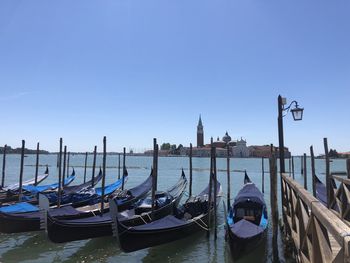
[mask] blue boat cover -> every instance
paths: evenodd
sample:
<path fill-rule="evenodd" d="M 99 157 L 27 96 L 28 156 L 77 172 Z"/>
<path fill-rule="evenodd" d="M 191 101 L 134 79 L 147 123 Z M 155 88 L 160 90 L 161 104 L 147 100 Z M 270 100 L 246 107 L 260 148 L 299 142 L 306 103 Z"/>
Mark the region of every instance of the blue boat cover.
<path fill-rule="evenodd" d="M 30 212 L 39 211 L 38 207 L 28 203 L 24 202 L 20 202 L 15 204 L 7 206 L 4 206 L 0 208 L 0 212 L 7 213 L 13 213 L 26 212 Z"/>
<path fill-rule="evenodd" d="M 114 183 L 107 186 L 105 186 L 104 194 L 107 195 L 111 194 L 112 193 L 121 186 L 123 179 L 120 179 L 118 180 Z M 99 188 L 95 188 L 95 193 L 100 196 L 102 196 L 102 187 L 97 187 Z M 126 182 L 126 178 L 125 176 L 124 182 Z"/>
<path fill-rule="evenodd" d="M 233 234 L 240 238 L 245 239 L 247 239 L 255 236 L 261 234 L 264 230 L 265 229 L 260 226 L 256 225 L 248 220 L 243 219 L 230 226 L 230 228 Z"/>
<path fill-rule="evenodd" d="M 58 183 L 54 183 L 54 184 L 40 186 L 36 186 L 32 185 L 23 186 L 23 189 L 27 191 L 32 193 L 33 194 L 37 194 L 37 193 L 49 190 L 53 190 L 57 188 L 58 188 L 59 184 Z M 68 185 L 75 179 L 75 175 L 72 175 L 64 179 L 64 185 Z"/>
<path fill-rule="evenodd" d="M 244 202 L 248 201 L 256 203 L 263 205 L 265 205 L 265 203 L 263 195 L 259 189 L 252 183 L 248 183 L 243 186 L 243 187 L 239 192 L 236 197 L 234 202 L 233 206 L 235 206 L 240 203 L 244 203 Z"/>

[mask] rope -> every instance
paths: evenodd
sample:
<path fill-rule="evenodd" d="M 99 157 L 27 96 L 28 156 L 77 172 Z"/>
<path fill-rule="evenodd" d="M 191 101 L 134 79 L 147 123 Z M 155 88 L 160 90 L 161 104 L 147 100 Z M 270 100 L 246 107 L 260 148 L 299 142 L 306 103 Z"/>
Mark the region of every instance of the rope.
<path fill-rule="evenodd" d="M 209 231 L 209 229 L 207 225 L 199 218 L 195 219 L 195 218 L 191 220 L 195 223 L 201 228 L 206 231 Z M 204 226 L 202 226 L 199 222 L 198 224 L 197 220 L 201 222 Z"/>
<path fill-rule="evenodd" d="M 149 214 L 150 213 L 145 214 L 147 215 L 150 221 L 152 221 L 152 219 Z"/>
<path fill-rule="evenodd" d="M 141 220 L 145 223 L 143 224 L 147 224 L 147 223 L 144 219 L 142 215 L 135 215 L 136 218 L 141 218 Z"/>

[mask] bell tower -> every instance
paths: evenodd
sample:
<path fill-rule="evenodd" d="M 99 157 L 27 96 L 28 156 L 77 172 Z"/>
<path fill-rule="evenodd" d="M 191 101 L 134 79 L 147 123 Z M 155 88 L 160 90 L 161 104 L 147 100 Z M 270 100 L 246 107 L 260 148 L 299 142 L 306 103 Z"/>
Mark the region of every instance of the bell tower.
<path fill-rule="evenodd" d="M 204 145 L 204 133 L 201 117 L 201 116 L 200 114 L 198 123 L 197 128 L 197 147 L 203 147 Z"/>

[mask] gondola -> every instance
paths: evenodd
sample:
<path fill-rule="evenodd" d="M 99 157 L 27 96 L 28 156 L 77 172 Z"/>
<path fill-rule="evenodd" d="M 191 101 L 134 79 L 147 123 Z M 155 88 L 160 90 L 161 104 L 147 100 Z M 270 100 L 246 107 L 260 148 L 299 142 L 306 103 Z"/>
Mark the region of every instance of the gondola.
<path fill-rule="evenodd" d="M 0 212 L 0 232 L 5 233 L 15 233 L 31 231 L 37 231 L 41 229 L 40 222 L 43 217 L 42 215 L 42 211 L 39 207 L 25 202 L 16 204 L 18 205 L 15 212 L 8 211 Z M 75 217 L 85 212 L 86 206 L 96 206 L 97 203 L 101 201 L 100 189 L 95 189 L 93 188 L 88 192 L 70 195 L 70 204 L 66 204 L 60 207 L 61 208 L 53 207 L 51 208 L 52 212 L 55 216 L 62 217 Z M 107 196 L 112 193 L 119 188 L 122 184 L 123 179 L 119 179 L 114 183 L 106 187 L 105 195 Z M 20 208 L 22 212 L 17 212 Z M 47 198 L 44 199 L 48 200 Z"/>
<path fill-rule="evenodd" d="M 45 193 L 49 198 L 51 203 L 57 203 L 57 193 L 58 183 L 54 183 L 49 185 L 37 186 L 29 185 L 23 188 L 23 193 L 21 201 L 34 205 L 38 204 L 37 193 Z M 72 174 L 64 179 L 62 196 L 65 197 L 70 194 L 72 194 L 74 190 L 78 192 L 86 188 L 86 184 L 82 184 L 74 186 L 70 186 L 76 177 L 74 168 Z M 19 196 L 17 191 L 17 193 L 13 193 L 9 194 L 7 198 L 2 199 L 0 211 L 6 211 L 10 208 L 10 211 L 15 212 L 17 207 L 22 207 L 22 204 L 18 203 Z M 100 174 L 96 178 L 96 184 L 102 177 L 102 173 L 100 170 Z M 2 207 L 8 207 L 8 208 L 2 209 Z"/>
<path fill-rule="evenodd" d="M 226 217 L 226 239 L 227 239 L 231 250 L 231 254 L 234 259 L 240 258 L 243 254 L 250 253 L 261 244 L 266 241 L 266 236 L 268 225 L 268 219 L 267 210 L 263 195 L 261 192 L 245 173 L 244 181 L 244 185 L 235 198 L 233 205 L 230 208 L 227 216 Z"/>
<path fill-rule="evenodd" d="M 93 214 L 88 217 L 73 219 L 61 219 L 53 217 L 49 212 L 47 216 L 47 231 L 49 239 L 53 242 L 59 243 L 77 240 L 107 236 L 112 236 L 112 220 L 109 212 L 99 215 Z M 155 197 L 156 201 L 156 208 L 152 215 L 151 210 L 151 198 L 149 197 L 140 200 L 126 210 L 119 214 L 119 220 L 128 226 L 140 225 L 149 222 L 152 220 L 159 219 L 173 213 L 174 209 L 179 203 L 187 184 L 187 180 L 183 171 L 182 170 L 182 175 L 177 183 L 165 192 L 157 192 Z"/>
<path fill-rule="evenodd" d="M 9 201 L 18 197 L 19 183 L 15 183 L 4 187 L 0 188 L 0 203 L 3 202 Z M 28 180 L 24 181 L 22 184 L 23 187 L 30 186 L 36 186 L 38 185 L 47 178 L 49 174 L 49 170 L 47 166 L 45 172 L 45 173 L 41 175 L 38 175 L 37 179 L 37 183 L 35 183 L 35 178 Z"/>
<path fill-rule="evenodd" d="M 200 231 L 207 231 L 209 216 L 213 215 L 214 206 L 210 204 L 210 210 L 208 200 L 209 186 L 195 197 L 191 197 L 179 208 L 175 209 L 174 215 L 169 215 L 158 220 L 155 220 L 150 223 L 132 227 L 124 225 L 119 219 L 117 203 L 112 199 L 110 199 L 110 208 L 113 224 L 113 228 L 114 234 L 117 238 L 120 248 L 125 252 L 130 252 L 142 249 L 159 245 L 181 239 Z M 219 182 L 217 182 L 217 196 L 218 196 L 216 205 L 220 203 L 221 190 L 221 186 Z"/>
<path fill-rule="evenodd" d="M 35 183 L 35 178 L 30 179 L 23 182 L 22 185 L 22 186 L 33 185 L 37 185 L 39 184 L 48 177 L 49 173 L 49 170 L 47 166 L 44 174 L 40 175 L 38 175 L 37 179 L 37 183 Z M 0 188 L 0 190 L 6 191 L 11 190 L 11 191 L 15 191 L 19 189 L 19 183 L 15 183 L 10 185 L 9 185 L 5 187 Z"/>

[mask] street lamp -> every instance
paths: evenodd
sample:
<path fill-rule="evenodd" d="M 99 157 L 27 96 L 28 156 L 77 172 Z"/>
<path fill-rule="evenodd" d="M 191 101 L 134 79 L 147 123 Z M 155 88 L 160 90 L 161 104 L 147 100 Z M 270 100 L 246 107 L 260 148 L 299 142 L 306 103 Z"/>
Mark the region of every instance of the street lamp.
<path fill-rule="evenodd" d="M 291 111 L 293 116 L 293 118 L 296 122 L 302 120 L 303 114 L 303 108 L 299 108 L 299 107 L 298 103 L 294 100 L 290 103 L 288 107 L 285 107 L 286 103 L 286 98 L 282 98 L 281 94 L 278 97 L 278 123 L 279 145 L 279 149 L 280 167 L 280 171 L 281 173 L 285 173 L 285 168 L 284 149 L 284 145 L 283 124 L 283 117 L 287 115 L 289 111 Z M 295 107 L 295 108 L 291 109 L 291 108 L 294 103 Z M 285 115 L 282 114 L 285 112 Z"/>

